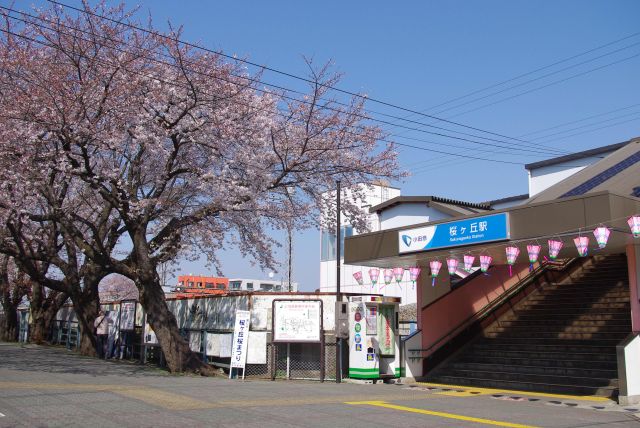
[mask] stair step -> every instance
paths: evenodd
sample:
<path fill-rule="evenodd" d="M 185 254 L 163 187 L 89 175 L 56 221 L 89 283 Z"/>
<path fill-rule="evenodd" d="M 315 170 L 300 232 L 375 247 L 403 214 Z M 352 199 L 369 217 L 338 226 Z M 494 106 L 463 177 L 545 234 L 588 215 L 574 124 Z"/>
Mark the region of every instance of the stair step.
<path fill-rule="evenodd" d="M 630 320 L 629 312 L 622 311 L 611 313 L 588 313 L 584 314 L 566 313 L 558 313 L 560 312 L 546 314 L 544 313 L 530 313 L 523 311 L 515 314 L 515 312 L 506 314 L 504 318 L 506 320 L 558 320 L 558 322 L 564 320 L 589 321 L 593 320 L 606 321 L 626 321 Z"/>
<path fill-rule="evenodd" d="M 527 375 L 538 375 L 568 377 L 591 378 L 610 380 L 617 377 L 617 369 L 605 369 L 578 367 L 538 366 L 532 365 L 510 364 L 483 363 L 473 362 L 455 362 L 444 367 L 444 371 L 448 373 L 452 373 L 457 370 L 463 370 L 469 372 L 486 372 L 509 373 Z"/>
<path fill-rule="evenodd" d="M 546 359 L 551 359 L 558 361 L 565 359 L 565 361 L 600 362 L 614 363 L 617 368 L 617 362 L 615 348 L 607 352 L 586 352 L 575 351 L 569 352 L 567 351 L 557 352 L 546 350 L 530 350 L 524 351 L 514 350 L 510 350 L 499 348 L 473 348 L 473 357 L 494 359 L 501 358 L 526 359 L 534 359 L 537 361 L 543 361 Z M 460 357 L 465 358 L 467 354 Z"/>
<path fill-rule="evenodd" d="M 604 343 L 611 343 L 613 347 L 627 336 L 628 332 L 601 332 L 593 333 L 561 332 L 545 331 L 529 332 L 527 337 L 523 337 L 523 333 L 515 331 L 509 330 L 507 331 L 491 331 L 485 332 L 484 337 L 493 338 L 501 338 L 519 341 L 529 341 L 532 339 L 556 339 L 579 340 L 592 340 L 601 341 Z"/>
<path fill-rule="evenodd" d="M 612 397 L 617 395 L 617 388 L 608 386 L 602 387 L 593 387 L 570 385 L 565 385 L 557 383 L 547 383 L 525 382 L 518 380 L 500 380 L 439 375 L 440 376 L 428 376 L 426 381 L 431 382 L 451 385 L 472 386 L 499 389 L 517 390 L 548 393 L 580 395 L 593 395 L 607 397 Z"/>
<path fill-rule="evenodd" d="M 611 357 L 607 360 L 602 360 L 598 361 L 593 359 L 594 354 L 582 354 L 584 359 L 568 359 L 578 355 L 556 354 L 555 358 L 551 355 L 544 354 L 532 355 L 526 353 L 514 353 L 495 352 L 494 355 L 479 354 L 471 355 L 466 355 L 456 361 L 462 363 L 487 364 L 522 366 L 532 366 L 545 368 L 554 367 L 560 367 L 576 369 L 607 370 L 611 371 L 615 373 L 617 370 L 617 363 L 616 359 Z M 511 356 L 512 354 L 516 354 L 516 356 Z"/>
<path fill-rule="evenodd" d="M 617 337 L 620 335 L 625 336 L 632 331 L 629 326 L 576 326 L 570 325 L 566 326 L 558 325 L 538 325 L 532 322 L 530 325 L 510 326 L 493 326 L 488 332 L 522 336 L 527 335 L 533 336 L 542 333 L 558 334 L 562 333 L 571 334 L 607 334 L 611 333 Z"/>
<path fill-rule="evenodd" d="M 526 303 L 531 304 L 538 304 L 551 302 L 564 305 L 567 304 L 571 304 L 579 302 L 583 304 L 586 303 L 626 303 L 630 302 L 629 292 L 625 295 L 619 296 L 581 296 L 577 297 L 575 296 L 569 297 L 557 296 L 553 294 L 543 294 L 532 296 L 525 300 Z"/>
<path fill-rule="evenodd" d="M 596 387 L 617 387 L 618 383 L 617 379 L 607 378 L 584 377 L 568 376 L 563 376 L 540 374 L 530 374 L 496 371 L 465 370 L 452 368 L 447 368 L 447 372 L 446 376 L 450 376 L 474 378 L 508 381 L 515 381 L 529 383 L 527 382 L 545 384 L 557 383 L 565 385 Z M 435 376 L 439 375 L 436 371 Z"/>
<path fill-rule="evenodd" d="M 607 310 L 616 309 L 630 309 L 630 303 L 628 300 L 625 302 L 611 302 L 607 303 L 593 302 L 586 306 L 578 301 L 574 302 L 553 302 L 555 301 L 533 302 L 525 301 L 520 303 L 517 307 L 518 310 L 530 309 L 535 310 L 563 310 L 565 309 L 570 311 L 574 310 L 597 309 Z"/>
<path fill-rule="evenodd" d="M 497 325 L 503 327 L 526 328 L 524 327 L 547 326 L 552 327 L 556 326 L 559 328 L 571 326 L 572 327 L 594 327 L 611 328 L 615 330 L 619 330 L 626 329 L 630 331 L 632 326 L 630 321 L 620 319 L 606 320 L 595 320 L 557 319 L 505 319 L 498 321 Z"/>
<path fill-rule="evenodd" d="M 615 346 L 619 341 L 615 340 L 603 345 L 601 340 L 597 342 L 589 341 L 576 341 L 552 339 L 538 340 L 540 339 L 523 340 L 503 339 L 483 338 L 483 340 L 475 343 L 473 347 L 496 349 L 504 349 L 518 351 L 528 351 L 567 352 L 596 353 L 610 353 L 615 354 L 616 350 Z"/>

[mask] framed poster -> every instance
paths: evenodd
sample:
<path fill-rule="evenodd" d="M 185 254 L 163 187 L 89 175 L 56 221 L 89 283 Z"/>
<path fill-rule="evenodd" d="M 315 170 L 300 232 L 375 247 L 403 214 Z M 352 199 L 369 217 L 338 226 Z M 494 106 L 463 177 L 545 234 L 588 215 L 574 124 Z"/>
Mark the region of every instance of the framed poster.
<path fill-rule="evenodd" d="M 273 310 L 272 322 L 273 342 L 278 342 L 289 343 L 294 342 L 317 343 L 321 342 L 322 326 L 322 300 L 276 300 L 273 301 Z"/>
<path fill-rule="evenodd" d="M 366 335 L 377 335 L 377 306 L 366 306 L 366 314 L 365 318 L 366 324 Z"/>
<path fill-rule="evenodd" d="M 136 301 L 122 301 L 120 307 L 120 331 L 135 331 L 136 309 Z"/>

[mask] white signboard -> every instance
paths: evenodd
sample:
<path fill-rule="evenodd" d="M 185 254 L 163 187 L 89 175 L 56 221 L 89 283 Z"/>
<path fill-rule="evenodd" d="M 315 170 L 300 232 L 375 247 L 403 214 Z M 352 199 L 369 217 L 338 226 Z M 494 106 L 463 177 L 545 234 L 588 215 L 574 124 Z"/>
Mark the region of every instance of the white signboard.
<path fill-rule="evenodd" d="M 232 343 L 231 368 L 240 368 L 244 369 L 247 357 L 247 348 L 249 336 L 250 318 L 250 311 L 237 311 L 233 339 Z"/>
<path fill-rule="evenodd" d="M 144 343 L 147 344 L 158 344 L 158 341 L 155 333 L 149 324 L 149 323 L 145 322 L 144 335 Z"/>
<path fill-rule="evenodd" d="M 135 324 L 136 302 L 133 301 L 121 302 L 121 306 L 120 331 L 131 331 L 135 330 Z"/>
<path fill-rule="evenodd" d="M 200 353 L 201 351 L 201 340 L 202 336 L 200 331 L 191 331 L 189 337 L 189 343 L 190 349 L 194 352 Z"/>
<path fill-rule="evenodd" d="M 221 358 L 230 358 L 232 354 L 232 334 L 221 334 L 219 338 L 219 353 Z"/>
<path fill-rule="evenodd" d="M 249 343 L 247 359 L 247 364 L 267 364 L 267 332 L 260 332 L 250 331 L 249 336 Z"/>
<path fill-rule="evenodd" d="M 274 311 L 273 342 L 320 342 L 321 338 L 321 327 L 322 305 L 321 301 L 290 300 L 286 301 L 274 301 Z"/>

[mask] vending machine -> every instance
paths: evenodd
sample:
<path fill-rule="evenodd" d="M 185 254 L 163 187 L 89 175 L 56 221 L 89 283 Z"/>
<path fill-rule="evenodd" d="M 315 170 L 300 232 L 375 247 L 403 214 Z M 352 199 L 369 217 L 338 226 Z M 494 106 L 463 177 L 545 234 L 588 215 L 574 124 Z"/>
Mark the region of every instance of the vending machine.
<path fill-rule="evenodd" d="M 398 315 L 400 298 L 395 297 L 372 296 L 350 296 L 349 305 L 349 377 L 355 379 L 382 379 L 397 378 L 401 376 L 401 361 L 398 330 Z"/>

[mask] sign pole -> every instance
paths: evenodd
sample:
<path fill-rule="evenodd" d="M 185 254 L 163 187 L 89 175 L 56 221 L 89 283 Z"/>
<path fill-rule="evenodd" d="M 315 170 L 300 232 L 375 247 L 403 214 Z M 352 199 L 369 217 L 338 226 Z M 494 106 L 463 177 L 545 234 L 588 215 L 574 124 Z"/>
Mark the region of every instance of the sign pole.
<path fill-rule="evenodd" d="M 336 298 L 337 302 L 341 302 L 341 233 L 341 180 L 336 180 L 336 213 L 337 217 L 336 232 Z M 337 325 L 336 328 L 336 383 L 341 383 L 342 369 L 342 342 L 337 333 Z"/>

